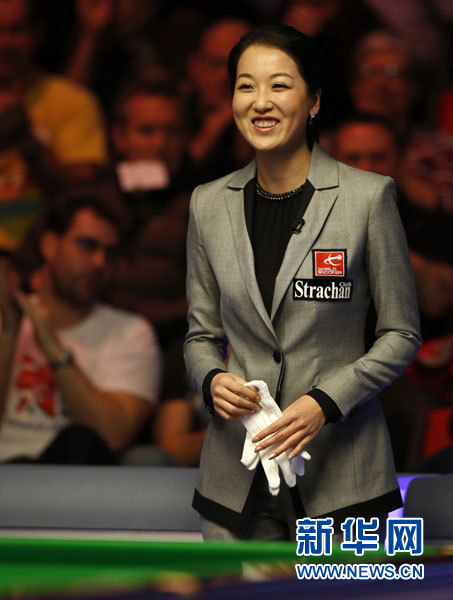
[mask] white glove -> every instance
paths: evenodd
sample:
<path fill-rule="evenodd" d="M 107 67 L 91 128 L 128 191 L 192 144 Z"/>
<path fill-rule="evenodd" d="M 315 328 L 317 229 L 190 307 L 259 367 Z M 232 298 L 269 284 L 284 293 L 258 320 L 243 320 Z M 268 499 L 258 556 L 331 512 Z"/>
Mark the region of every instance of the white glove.
<path fill-rule="evenodd" d="M 305 451 L 290 460 L 286 452 L 273 459 L 268 459 L 273 450 L 272 446 L 256 453 L 252 441 L 253 437 L 277 420 L 282 414 L 280 409 L 271 396 L 266 383 L 260 380 L 247 382 L 246 387 L 257 387 L 261 400 L 260 405 L 262 410 L 240 417 L 247 430 L 241 461 L 249 470 L 255 469 L 260 458 L 268 481 L 270 493 L 275 496 L 279 493 L 280 483 L 278 468 L 280 467 L 285 481 L 289 487 L 294 487 L 296 483 L 296 474 L 301 476 L 305 473 L 304 459 L 310 460 L 310 455 Z"/>

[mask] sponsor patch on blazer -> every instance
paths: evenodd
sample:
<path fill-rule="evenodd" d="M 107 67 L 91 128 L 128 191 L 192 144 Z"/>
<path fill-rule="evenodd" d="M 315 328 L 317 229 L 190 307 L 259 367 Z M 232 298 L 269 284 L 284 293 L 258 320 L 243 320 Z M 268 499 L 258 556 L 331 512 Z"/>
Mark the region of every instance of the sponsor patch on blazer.
<path fill-rule="evenodd" d="M 347 254 L 345 249 L 319 250 L 312 250 L 313 254 L 313 273 L 314 277 L 337 277 L 341 278 L 346 277 Z"/>
<path fill-rule="evenodd" d="M 345 279 L 337 280 L 339 279 L 303 279 L 295 278 L 293 281 L 293 300 L 300 301 L 322 301 L 326 302 L 349 301 L 352 299 L 353 281 Z"/>

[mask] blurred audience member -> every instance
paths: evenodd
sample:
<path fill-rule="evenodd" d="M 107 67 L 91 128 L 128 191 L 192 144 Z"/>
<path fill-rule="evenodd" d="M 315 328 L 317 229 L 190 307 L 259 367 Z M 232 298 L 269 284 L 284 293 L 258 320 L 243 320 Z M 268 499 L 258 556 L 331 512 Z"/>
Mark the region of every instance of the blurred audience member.
<path fill-rule="evenodd" d="M 130 238 L 126 257 L 120 264 L 109 292 L 109 299 L 117 306 L 140 312 L 155 325 L 163 352 L 165 366 L 161 398 L 155 424 L 146 427 L 138 437 L 139 445 L 132 449 L 124 459 L 128 463 L 194 466 L 198 463 L 204 432 L 200 424 L 199 412 L 194 402 L 197 398 L 187 380 L 183 358 L 182 346 L 187 327 L 187 304 L 185 294 L 186 263 L 185 254 L 186 235 L 190 194 L 196 183 L 186 152 L 190 132 L 185 99 L 170 82 L 136 82 L 128 86 L 118 98 L 112 130 L 112 141 L 118 160 L 117 166 L 119 183 L 124 193 L 135 224 Z"/>
<path fill-rule="evenodd" d="M 451 444 L 425 457 L 413 470 L 413 472 L 420 473 L 449 474 L 453 472 L 453 409 L 452 411 L 446 427 Z"/>
<path fill-rule="evenodd" d="M 436 130 L 429 131 L 416 131 L 407 147 L 403 167 L 404 187 L 407 195 L 413 204 L 429 211 L 437 211 L 453 215 L 453 134 Z"/>
<path fill-rule="evenodd" d="M 322 105 L 319 116 L 322 127 L 329 129 L 336 126 L 340 122 L 351 112 L 351 103 L 347 83 L 348 78 L 347 67 L 349 63 L 352 49 L 358 37 L 363 36 L 366 32 L 381 26 L 381 22 L 373 11 L 361 0 L 287 0 L 280 3 L 279 20 L 286 25 L 290 25 L 314 38 L 323 51 L 326 74 L 323 90 Z"/>
<path fill-rule="evenodd" d="M 421 328 L 424 342 L 412 364 L 407 368 L 407 374 L 419 393 L 423 393 L 428 400 L 424 423 L 424 438 L 421 444 L 421 449 L 438 436 L 436 427 L 442 426 L 442 421 L 436 422 L 436 417 L 448 407 L 453 408 L 453 246 L 451 242 L 451 233 L 453 229 L 453 218 L 450 214 L 438 211 L 420 209 L 421 218 L 408 229 L 408 238 L 418 294 L 421 322 Z M 453 465 L 451 461 L 453 454 L 453 445 L 431 456 L 413 466 L 414 470 L 428 472 L 453 472 Z"/>
<path fill-rule="evenodd" d="M 401 144 L 398 136 L 391 124 L 386 118 L 376 114 L 358 113 L 352 115 L 341 124 L 331 135 L 325 136 L 323 142 L 330 150 L 337 160 L 358 168 L 389 176 L 395 180 L 397 187 L 397 202 L 401 218 L 407 231 L 414 223 L 419 223 L 424 217 L 423 211 L 407 197 L 404 173 L 404 148 Z"/>
<path fill-rule="evenodd" d="M 36 293 L 30 296 L 10 284 L 4 267 L 0 272 L 0 304 L 2 323 L 0 353 L 0 461 L 82 464 L 114 464 L 150 415 L 158 398 L 161 373 L 161 358 L 156 338 L 152 329 L 142 317 L 112 308 L 98 301 L 100 293 L 115 268 L 115 258 L 119 245 L 122 226 L 116 213 L 98 198 L 75 193 L 57 202 L 47 214 L 38 241 L 42 264 L 34 280 Z"/>
<path fill-rule="evenodd" d="M 224 19 L 215 22 L 208 26 L 201 37 L 198 48 L 188 58 L 188 75 L 193 88 L 194 116 L 196 124 L 196 130 L 190 144 L 190 155 L 197 168 L 198 184 L 213 179 L 228 171 L 244 166 L 252 157 L 250 147 L 244 142 L 234 126 L 227 69 L 227 61 L 230 50 L 238 40 L 250 30 L 249 24 L 239 19 Z"/>
<path fill-rule="evenodd" d="M 453 216 L 439 211 L 427 211 L 420 210 L 419 219 L 406 228 L 409 246 L 415 275 L 422 326 L 422 334 L 425 341 L 453 333 L 453 246 L 451 242 L 451 237 L 453 229 Z"/>
<path fill-rule="evenodd" d="M 177 465 L 191 467 L 198 466 L 208 423 L 210 418 L 200 394 L 189 387 L 185 374 L 185 367 L 182 354 L 178 346 L 174 346 L 173 350 L 166 355 L 171 357 L 169 363 L 169 372 L 165 380 L 161 404 L 159 406 L 153 426 L 155 444 L 170 456 Z"/>
<path fill-rule="evenodd" d="M 87 86 L 94 90 L 101 100 L 105 108 L 109 108 L 111 100 L 125 80 L 135 76 L 143 64 L 158 64 L 158 58 L 154 40 L 157 29 L 158 16 L 162 7 L 161 0 L 75 0 L 76 28 L 72 35 L 72 42 L 65 71 L 66 75 L 74 81 Z"/>
<path fill-rule="evenodd" d="M 399 209 L 407 235 L 418 294 L 422 334 L 424 342 L 415 360 L 400 378 L 379 395 L 388 422 L 397 468 L 404 471 L 414 469 L 422 457 L 423 441 L 429 411 L 436 406 L 452 405 L 453 361 L 452 345 L 453 325 L 453 258 L 451 240 L 453 221 L 447 212 L 441 213 L 440 205 L 425 207 L 409 201 L 404 191 L 406 180 L 401 177 L 402 154 L 395 131 L 386 119 L 377 115 L 359 114 L 351 117 L 338 127 L 331 140 L 333 155 L 339 160 L 355 167 L 393 177 L 397 183 Z M 431 183 L 429 187 L 431 195 L 437 193 L 432 172 L 434 164 L 428 161 L 423 169 L 419 164 L 419 177 L 429 176 Z M 372 305 L 367 318 L 367 346 L 375 335 L 375 311 Z"/>
<path fill-rule="evenodd" d="M 155 444 L 172 458 L 176 466 L 189 467 L 198 467 L 208 423 L 208 415 L 199 394 L 193 391 L 185 397 L 180 396 L 164 399 L 159 407 L 154 428 L 155 434 Z"/>
<path fill-rule="evenodd" d="M 194 185 L 186 154 L 187 143 L 189 136 L 187 114 L 184 98 L 169 84 L 151 84 L 138 82 L 129 86 L 120 96 L 116 108 L 115 120 L 112 126 L 112 142 L 118 158 L 117 168 L 120 187 L 124 193 L 133 218 L 133 230 L 127 252 L 128 258 L 116 273 L 110 297 L 116 305 L 140 312 L 156 326 L 163 348 L 185 333 L 187 304 L 185 298 L 185 243 L 190 193 Z"/>
<path fill-rule="evenodd" d="M 410 203 L 427 208 L 435 208 L 441 203 L 446 207 L 451 204 L 452 190 L 452 137 L 449 133 L 444 104 L 448 104 L 448 92 L 441 96 L 439 88 L 430 84 L 430 78 L 414 57 L 413 50 L 404 39 L 391 31 L 382 29 L 372 31 L 362 36 L 354 46 L 350 61 L 349 86 L 353 108 L 356 113 L 366 113 L 382 117 L 390 123 L 401 151 L 401 163 L 399 171 L 399 185 Z M 323 144 L 329 145 L 329 131 L 324 136 Z M 433 107 L 440 107 L 442 112 Z"/>
<path fill-rule="evenodd" d="M 377 31 L 367 35 L 359 41 L 354 56 L 351 84 L 351 91 L 353 103 L 356 109 L 385 117 L 392 124 L 401 144 L 403 155 L 400 173 L 400 185 L 409 203 L 430 210 L 452 211 L 453 185 L 453 136 L 444 131 L 435 130 L 438 120 L 437 114 L 427 116 L 426 111 L 426 81 L 421 76 L 421 72 L 406 42 L 392 33 L 384 31 Z"/>
<path fill-rule="evenodd" d="M 324 29 L 328 23 L 332 21 L 337 16 L 342 4 L 341 0 L 292 0 L 287 2 L 284 11 L 284 23 L 290 25 L 312 37 L 319 35 Z"/>
<path fill-rule="evenodd" d="M 17 247 L 32 222 L 41 209 L 41 203 L 46 194 L 51 194 L 64 185 L 82 178 L 91 178 L 108 159 L 102 119 L 95 99 L 89 92 L 66 79 L 40 72 L 35 62 L 35 52 L 40 30 L 39 26 L 34 19 L 33 7 L 35 3 L 30 0 L 0 0 L 0 250 L 11 251 Z"/>
<path fill-rule="evenodd" d="M 451 26 L 453 22 L 453 3 L 448 0 L 400 0 L 396 2 L 392 0 L 366 0 L 367 4 L 378 14 L 388 27 L 392 29 L 405 39 L 411 47 L 418 61 L 424 64 L 431 73 L 433 82 L 446 82 L 448 78 L 448 69 L 452 67 L 451 56 Z"/>
<path fill-rule="evenodd" d="M 120 93 L 116 103 L 113 119 L 111 135 L 121 187 L 126 192 L 135 192 L 161 190 L 171 186 L 173 190 L 184 188 L 189 189 L 195 182 L 186 178 L 193 177 L 186 152 L 191 130 L 186 100 L 174 84 L 166 78 L 159 80 L 144 80 L 131 83 Z"/>
<path fill-rule="evenodd" d="M 452 350 L 453 330 L 453 246 L 451 242 L 451 233 L 453 229 L 453 215 L 437 210 L 427 210 L 419 209 L 419 218 L 413 221 L 406 229 L 418 295 L 422 334 L 424 342 L 413 364 L 408 368 L 408 372 L 413 380 L 419 387 L 429 392 L 433 398 L 433 405 L 453 405 L 453 354 Z"/>
<path fill-rule="evenodd" d="M 347 118 L 337 129 L 333 137 L 333 143 L 332 152 L 336 159 L 351 166 L 383 175 L 391 176 L 397 182 L 399 178 L 399 169 L 401 157 L 401 152 L 395 132 L 390 123 L 385 119 L 377 115 L 360 114 Z"/>
<path fill-rule="evenodd" d="M 388 119 L 402 140 L 406 140 L 411 134 L 415 119 L 414 111 L 422 89 L 416 63 L 406 42 L 391 32 L 384 30 L 378 30 L 369 33 L 361 38 L 354 48 L 352 59 L 350 75 L 350 91 L 354 109 L 359 112 L 365 112 L 379 115 Z"/>
<path fill-rule="evenodd" d="M 128 451 L 122 460 L 123 464 L 143 464 L 150 465 L 194 467 L 198 465 L 209 419 L 209 415 L 206 410 L 201 396 L 188 385 L 185 367 L 180 345 L 176 343 L 165 352 L 166 363 L 161 401 L 151 425 L 143 433 L 137 444 Z"/>
<path fill-rule="evenodd" d="M 448 200 L 452 198 L 453 188 L 450 171 L 453 155 L 453 146 L 451 142 L 442 146 L 443 152 L 430 145 L 425 146 L 425 154 L 418 148 L 418 162 L 415 155 L 410 155 L 412 161 L 402 162 L 402 155 L 395 132 L 384 118 L 371 115 L 356 115 L 343 123 L 336 131 L 331 140 L 333 155 L 339 160 L 353 166 L 393 177 L 397 183 L 398 193 L 397 201 L 409 244 L 418 292 L 419 306 L 422 319 L 422 334 L 425 340 L 445 335 L 451 331 L 451 318 L 453 311 L 453 258 L 451 240 L 453 228 L 453 217 Z M 408 163 L 419 184 L 411 183 L 418 192 L 419 202 L 414 202 L 414 196 L 406 195 L 413 190 L 408 183 L 407 170 L 401 176 L 401 166 Z M 439 161 L 434 160 L 434 156 L 442 156 Z"/>
<path fill-rule="evenodd" d="M 167 9 L 159 21 L 154 37 L 156 49 L 160 63 L 164 66 L 167 73 L 179 83 L 184 90 L 188 87 L 187 66 L 187 57 L 196 51 L 201 36 L 208 24 L 212 21 L 212 17 L 207 14 L 205 3 L 199 2 L 197 7 L 195 2 L 183 2 L 167 3 Z"/>
<path fill-rule="evenodd" d="M 329 150 L 337 160 L 354 167 L 384 175 L 391 176 L 398 183 L 399 166 L 401 155 L 396 135 L 391 125 L 385 118 L 378 115 L 363 113 L 357 113 L 344 121 L 337 128 L 326 140 L 329 144 Z M 370 348 L 375 339 L 376 313 L 373 302 L 371 302 L 367 317 L 366 332 L 366 346 Z M 397 200 L 401 201 L 401 192 Z"/>

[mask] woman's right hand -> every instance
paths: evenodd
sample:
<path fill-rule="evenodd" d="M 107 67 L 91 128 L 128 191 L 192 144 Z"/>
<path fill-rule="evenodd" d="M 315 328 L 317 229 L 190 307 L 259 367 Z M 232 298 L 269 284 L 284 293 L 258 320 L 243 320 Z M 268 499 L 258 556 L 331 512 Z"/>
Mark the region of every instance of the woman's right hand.
<path fill-rule="evenodd" d="M 216 412 L 226 420 L 239 419 L 242 415 L 251 414 L 261 409 L 259 395 L 255 388 L 245 387 L 246 380 L 232 373 L 219 373 L 212 378 L 210 389 L 213 402 Z"/>

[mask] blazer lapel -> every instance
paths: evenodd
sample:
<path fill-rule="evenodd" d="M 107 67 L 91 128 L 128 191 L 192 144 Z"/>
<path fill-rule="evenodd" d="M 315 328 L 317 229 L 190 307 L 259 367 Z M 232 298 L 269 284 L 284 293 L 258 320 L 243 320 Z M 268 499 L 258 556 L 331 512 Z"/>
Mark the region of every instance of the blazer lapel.
<path fill-rule="evenodd" d="M 271 315 L 272 321 L 287 290 L 305 258 L 314 244 L 337 198 L 338 188 L 338 167 L 335 160 L 323 151 L 316 143 L 313 150 L 307 178 L 316 189 L 304 216 L 305 223 L 300 234 L 293 235 L 290 240 L 280 269 L 276 280 Z"/>
<path fill-rule="evenodd" d="M 255 160 L 235 174 L 227 184 L 225 192 L 225 201 L 231 224 L 232 235 L 244 285 L 251 300 L 267 327 L 275 337 L 275 333 L 269 316 L 264 305 L 260 290 L 256 279 L 254 263 L 254 256 L 246 223 L 244 209 L 244 190 L 248 182 L 255 176 L 256 170 Z"/>

